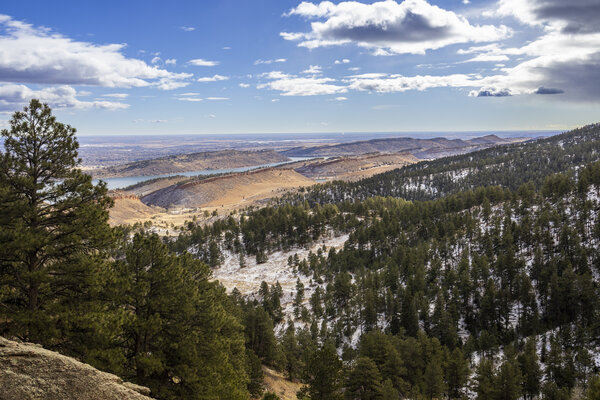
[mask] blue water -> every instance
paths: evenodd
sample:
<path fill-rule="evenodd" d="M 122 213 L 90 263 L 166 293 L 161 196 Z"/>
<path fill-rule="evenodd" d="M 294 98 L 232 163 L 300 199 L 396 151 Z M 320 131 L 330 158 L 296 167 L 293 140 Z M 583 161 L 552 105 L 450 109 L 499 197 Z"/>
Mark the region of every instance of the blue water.
<path fill-rule="evenodd" d="M 297 161 L 300 161 L 312 159 L 312 157 L 289 157 L 291 161 L 258 165 L 254 166 L 224 169 L 201 170 L 197 171 L 181 172 L 161 175 L 143 176 L 112 178 L 103 178 L 101 180 L 107 183 L 108 189 L 120 189 L 148 180 L 159 178 L 164 178 L 172 176 L 185 176 L 189 177 L 201 175 L 207 175 L 228 173 L 237 172 L 243 172 L 259 168 L 278 166 Z M 99 180 L 95 179 L 92 183 L 97 184 Z"/>

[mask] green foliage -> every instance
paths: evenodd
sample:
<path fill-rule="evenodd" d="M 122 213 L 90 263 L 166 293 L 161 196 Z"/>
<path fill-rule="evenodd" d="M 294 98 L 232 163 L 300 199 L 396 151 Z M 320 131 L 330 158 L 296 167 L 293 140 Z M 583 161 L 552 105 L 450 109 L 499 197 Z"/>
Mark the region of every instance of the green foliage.
<path fill-rule="evenodd" d="M 222 290 L 217 284 L 209 281 L 210 271 L 207 266 L 185 254 L 180 256 L 170 253 L 164 243 L 155 235 L 137 233 L 131 242 L 125 245 L 124 258 L 116 267 L 122 287 L 116 300 L 128 312 L 123 327 L 123 351 L 127 361 L 125 375 L 150 388 L 161 398 L 209 398 L 213 396 L 244 399 L 247 395 L 245 387 L 248 379 L 245 373 L 245 353 L 242 327 L 234 317 L 228 314 L 224 306 L 226 299 Z M 213 380 L 215 375 L 221 378 L 217 381 Z"/>
<path fill-rule="evenodd" d="M 308 397 L 312 400 L 342 400 L 342 395 L 341 391 L 342 383 L 342 375 L 341 370 L 342 364 L 337 355 L 335 346 L 331 342 L 327 342 L 310 356 L 305 372 L 304 380 L 307 385 L 307 391 Z"/>
<path fill-rule="evenodd" d="M 588 387 L 585 393 L 585 399 L 588 400 L 600 400 L 600 376 L 596 375 L 595 376 L 591 378 L 589 382 Z"/>
<path fill-rule="evenodd" d="M 345 399 L 350 400 L 381 400 L 383 395 L 383 390 L 381 382 L 381 375 L 375 363 L 370 358 L 362 357 L 357 359 L 352 369 L 348 375 L 344 395 Z"/>
<path fill-rule="evenodd" d="M 76 357 L 97 367 L 151 388 L 153 397 L 160 399 L 248 399 L 250 382 L 246 371 L 255 372 L 257 359 L 246 357 L 244 328 L 237 317 L 242 312 L 218 283 L 210 281 L 210 268 L 190 255 L 172 253 L 158 236 L 144 233 L 139 226 L 135 229 L 109 227 L 107 209 L 112 203 L 103 184 L 93 185 L 90 176 L 82 174 L 78 167 L 75 130 L 56 121 L 48 107 L 33 99 L 26 109 L 13 115 L 10 130 L 2 131 L 5 152 L 0 156 L 0 308 L 0 334 L 40 343 Z M 214 265 L 219 263 L 220 250 L 216 243 L 205 247 Z"/>
<path fill-rule="evenodd" d="M 68 341 L 86 341 L 79 333 L 103 329 L 102 324 L 110 324 L 111 315 L 98 321 L 85 315 L 88 309 L 100 317 L 104 310 L 91 298 L 104 283 L 103 260 L 112 242 L 111 230 L 108 225 L 108 207 L 112 204 L 104 185 L 92 185 L 90 176 L 84 174 L 78 169 L 77 146 L 74 128 L 57 122 L 49 107 L 34 99 L 23 112 L 16 112 L 10 122 L 10 129 L 1 131 L 4 141 L 4 153 L 0 155 L 0 265 L 0 285 L 3 296 L 0 311 L 0 333 L 43 344 L 52 348 L 79 346 L 73 343 L 65 343 L 65 336 L 69 337 Z"/>

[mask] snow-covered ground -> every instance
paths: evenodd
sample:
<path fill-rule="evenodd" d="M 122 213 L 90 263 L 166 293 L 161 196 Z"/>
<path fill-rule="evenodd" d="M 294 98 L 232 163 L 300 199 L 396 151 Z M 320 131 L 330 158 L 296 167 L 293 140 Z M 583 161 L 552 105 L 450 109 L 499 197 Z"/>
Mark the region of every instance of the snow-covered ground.
<path fill-rule="evenodd" d="M 298 273 L 294 274 L 292 267 L 288 266 L 288 258 L 297 254 L 300 260 L 307 258 L 310 251 L 316 254 L 319 248 L 326 246 L 328 252 L 332 247 L 339 251 L 350 236 L 346 234 L 337 237 L 333 236 L 323 238 L 315 242 L 307 248 L 296 248 L 286 252 L 280 251 L 268 254 L 268 261 L 258 265 L 254 257 L 246 257 L 246 267 L 240 267 L 238 255 L 228 252 L 224 252 L 225 260 L 221 266 L 213 269 L 213 278 L 221 282 L 228 292 L 236 288 L 245 296 L 252 297 L 257 295 L 261 284 L 263 280 L 271 286 L 279 282 L 283 290 L 283 295 L 281 302 L 285 316 L 293 313 L 292 303 L 295 293 L 296 282 L 299 277 L 305 287 L 305 299 L 308 299 L 316 287 L 315 283 L 311 286 L 311 277 Z"/>

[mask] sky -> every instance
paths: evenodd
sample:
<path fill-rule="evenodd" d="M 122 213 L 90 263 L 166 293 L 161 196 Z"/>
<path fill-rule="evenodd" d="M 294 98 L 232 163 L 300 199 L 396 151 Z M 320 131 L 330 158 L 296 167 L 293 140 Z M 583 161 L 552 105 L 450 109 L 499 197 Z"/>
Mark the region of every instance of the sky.
<path fill-rule="evenodd" d="M 24 107 L 32 97 L 49 103 L 60 121 L 73 125 L 81 135 L 244 133 L 473 131 L 508 130 L 565 130 L 600 120 L 600 0 L 418 0 L 303 2 L 289 0 L 65 1 L 40 1 L 23 0 L 0 2 L 0 129 L 8 126 L 11 113 Z"/>

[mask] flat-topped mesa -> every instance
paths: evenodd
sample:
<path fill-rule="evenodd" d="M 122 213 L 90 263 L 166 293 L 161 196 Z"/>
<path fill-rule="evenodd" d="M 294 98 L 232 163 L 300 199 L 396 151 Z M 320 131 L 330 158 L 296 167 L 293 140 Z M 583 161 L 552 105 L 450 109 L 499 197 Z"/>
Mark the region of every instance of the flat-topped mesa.
<path fill-rule="evenodd" d="M 31 343 L 19 343 L 0 337 L 0 400 L 31 399 L 58 400 L 150 400 L 150 389 L 124 381 L 115 375 L 100 371 L 89 365 Z"/>

